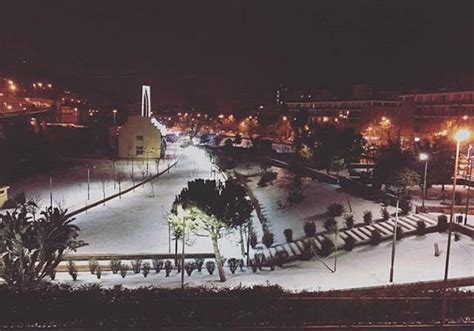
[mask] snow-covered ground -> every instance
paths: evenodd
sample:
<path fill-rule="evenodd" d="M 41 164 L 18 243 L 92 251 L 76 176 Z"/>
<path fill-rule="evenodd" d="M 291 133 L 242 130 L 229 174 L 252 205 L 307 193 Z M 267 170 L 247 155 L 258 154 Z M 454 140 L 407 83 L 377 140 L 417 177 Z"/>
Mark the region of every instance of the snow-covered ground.
<path fill-rule="evenodd" d="M 247 169 L 246 165 L 240 166 L 236 171 L 249 176 L 249 186 L 264 209 L 265 214 L 269 223 L 269 227 L 275 238 L 275 242 L 282 243 L 286 241 L 283 232 L 284 230 L 289 228 L 293 230 L 293 238 L 298 238 L 304 236 L 304 231 L 303 226 L 306 221 L 315 221 L 317 226 L 317 231 L 323 231 L 324 220 L 328 218 L 326 214 L 328 206 L 333 203 L 338 203 L 344 206 L 346 212 L 354 215 L 355 223 L 363 223 L 363 213 L 367 210 L 371 211 L 374 219 L 381 218 L 381 211 L 382 205 L 374 202 L 362 199 L 341 191 L 339 186 L 315 181 L 310 178 L 306 177 L 302 179 L 302 186 L 305 198 L 303 202 L 291 207 L 279 208 L 278 201 L 284 204 L 288 196 L 289 187 L 293 179 L 293 175 L 289 170 L 273 167 L 267 170 L 277 172 L 277 179 L 273 184 L 262 188 L 257 185 L 260 178 L 260 169 L 258 165 L 253 164 Z M 344 222 L 343 216 L 335 218 L 342 228 Z M 395 212 L 394 208 L 388 207 L 389 212 Z"/>
<path fill-rule="evenodd" d="M 207 286 L 226 287 L 277 284 L 289 290 L 321 290 L 340 289 L 384 285 L 388 284 L 391 252 L 391 242 L 384 242 L 377 246 L 370 246 L 358 247 L 351 252 L 339 251 L 337 262 L 337 273 L 332 273 L 316 258 L 310 261 L 295 261 L 273 271 L 265 270 L 253 273 L 249 270 L 237 271 L 233 276 L 227 267 L 225 268 L 228 279 L 226 283 L 219 283 L 217 273 L 210 276 L 205 269 L 201 272 L 194 271 L 191 277 L 185 276 L 186 286 Z M 395 283 L 403 283 L 443 279 L 446 254 L 447 234 L 432 233 L 421 237 L 410 237 L 397 242 L 394 278 Z M 170 277 L 165 277 L 163 270 L 157 275 L 153 270 L 148 277 L 144 278 L 142 274 L 133 274 L 130 270 L 125 279 L 110 272 L 103 272 L 101 280 L 97 280 L 95 276 L 87 272 L 79 273 L 77 281 L 73 282 L 70 276 L 66 273 L 57 273 L 57 281 L 75 285 L 99 282 L 102 286 L 110 287 L 121 284 L 127 287 L 153 286 L 168 287 L 180 287 L 180 274 L 173 270 Z M 449 277 L 455 277 L 474 276 L 474 240 L 462 235 L 459 242 L 452 241 Z M 434 257 L 434 242 L 438 244 L 443 253 L 438 257 Z M 333 256 L 324 259 L 325 263 L 332 266 Z"/>

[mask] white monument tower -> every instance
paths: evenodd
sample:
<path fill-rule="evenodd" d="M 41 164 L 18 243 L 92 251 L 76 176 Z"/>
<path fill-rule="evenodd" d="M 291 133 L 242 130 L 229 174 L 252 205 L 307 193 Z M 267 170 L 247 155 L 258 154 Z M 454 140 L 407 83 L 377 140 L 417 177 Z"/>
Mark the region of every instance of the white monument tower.
<path fill-rule="evenodd" d="M 142 87 L 142 95 L 141 112 L 141 116 L 144 117 L 151 117 L 151 97 L 150 99 L 151 94 L 151 90 L 150 86 L 144 85 Z"/>

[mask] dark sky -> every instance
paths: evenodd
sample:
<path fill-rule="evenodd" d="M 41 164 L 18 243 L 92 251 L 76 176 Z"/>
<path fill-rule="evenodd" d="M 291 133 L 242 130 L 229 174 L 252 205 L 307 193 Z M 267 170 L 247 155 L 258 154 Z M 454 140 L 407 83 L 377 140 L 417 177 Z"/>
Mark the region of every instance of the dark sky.
<path fill-rule="evenodd" d="M 0 73 L 18 70 L 22 66 L 41 75 L 74 79 L 116 98 L 118 104 L 138 101 L 141 83 L 151 84 L 154 105 L 195 103 L 224 110 L 267 101 L 272 95 L 272 89 L 281 83 L 301 87 L 328 87 L 339 91 L 357 83 L 368 83 L 376 88 L 437 87 L 451 81 L 472 77 L 474 64 L 473 1 L 459 1 L 291 1 L 127 1 L 125 5 L 118 1 L 15 1 L 3 2 L 0 11 Z M 27 63 L 19 65 L 24 58 Z"/>

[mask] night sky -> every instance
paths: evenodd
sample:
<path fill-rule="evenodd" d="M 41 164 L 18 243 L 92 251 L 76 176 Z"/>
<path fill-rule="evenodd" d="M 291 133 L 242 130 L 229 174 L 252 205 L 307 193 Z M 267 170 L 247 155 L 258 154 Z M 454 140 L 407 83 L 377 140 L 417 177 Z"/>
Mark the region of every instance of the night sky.
<path fill-rule="evenodd" d="M 376 88 L 392 89 L 417 87 L 432 88 L 472 80 L 474 62 L 473 1 L 325 1 L 166 1 L 127 1 L 127 5 L 116 1 L 15 1 L 3 2 L 0 11 L 0 74 L 27 73 L 87 86 L 113 98 L 120 105 L 139 102 L 140 84 L 151 84 L 154 105 L 194 105 L 221 110 L 239 109 L 273 99 L 273 89 L 280 84 L 296 87 L 326 87 L 341 93 L 356 83 L 367 83 Z"/>

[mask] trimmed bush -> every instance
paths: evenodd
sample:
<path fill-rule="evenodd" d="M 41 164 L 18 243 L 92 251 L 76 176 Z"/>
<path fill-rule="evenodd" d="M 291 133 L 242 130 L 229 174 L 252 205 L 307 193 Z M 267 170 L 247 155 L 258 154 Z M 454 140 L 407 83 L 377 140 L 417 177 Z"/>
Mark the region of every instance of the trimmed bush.
<path fill-rule="evenodd" d="M 335 248 L 334 243 L 330 239 L 325 237 L 321 243 L 321 248 L 319 252 L 319 255 L 323 257 L 327 257 L 328 256 L 333 252 Z"/>
<path fill-rule="evenodd" d="M 185 265 L 185 269 L 188 276 L 191 276 L 192 272 L 196 269 L 196 266 L 194 262 L 186 262 Z"/>
<path fill-rule="evenodd" d="M 110 268 L 113 274 L 117 274 L 118 273 L 120 269 L 121 261 L 114 258 L 110 260 Z"/>
<path fill-rule="evenodd" d="M 165 277 L 169 277 L 170 274 L 173 269 L 173 266 L 171 261 L 170 260 L 166 260 L 164 264 L 165 273 Z"/>
<path fill-rule="evenodd" d="M 122 278 L 125 278 L 127 274 L 129 268 L 128 265 L 124 264 L 120 264 L 120 268 L 119 268 L 120 270 L 119 271 Z"/>
<path fill-rule="evenodd" d="M 300 254 L 300 259 L 303 260 L 309 260 L 314 256 L 311 244 L 308 242 L 303 242 L 303 251 L 301 255 Z"/>
<path fill-rule="evenodd" d="M 264 187 L 268 185 L 266 184 L 273 182 L 277 177 L 277 173 L 275 172 L 266 172 L 262 173 L 261 177 L 257 184 L 260 187 Z"/>
<path fill-rule="evenodd" d="M 258 269 L 258 263 L 255 259 L 251 259 L 249 262 L 250 266 L 251 266 L 252 272 L 256 273 Z"/>
<path fill-rule="evenodd" d="M 382 209 L 381 207 L 381 216 L 383 221 L 388 221 L 390 217 L 390 215 L 388 211 L 387 207 L 383 207 Z"/>
<path fill-rule="evenodd" d="M 408 196 L 403 196 L 399 201 L 399 207 L 401 210 L 401 215 L 407 215 L 412 209 L 411 198 Z"/>
<path fill-rule="evenodd" d="M 307 222 L 305 222 L 304 227 L 304 231 L 306 236 L 309 237 L 314 237 L 316 232 L 316 227 L 315 222 L 311 221 Z"/>
<path fill-rule="evenodd" d="M 213 261 L 207 261 L 205 265 L 206 267 L 207 272 L 208 270 L 209 275 L 213 275 L 213 274 L 215 270 L 215 262 Z"/>
<path fill-rule="evenodd" d="M 287 242 L 289 242 L 287 243 L 293 242 L 293 233 L 292 229 L 285 229 L 284 232 L 283 232 Z"/>
<path fill-rule="evenodd" d="M 233 275 L 237 269 L 239 264 L 237 259 L 233 258 L 232 258 L 228 260 L 228 265 L 230 270 Z"/>
<path fill-rule="evenodd" d="M 56 269 L 54 269 L 49 275 L 51 280 L 55 280 L 56 274 Z"/>
<path fill-rule="evenodd" d="M 99 265 L 97 260 L 94 258 L 93 258 L 89 260 L 89 269 L 91 274 L 95 274 L 96 270 Z"/>
<path fill-rule="evenodd" d="M 78 271 L 76 266 L 74 262 L 70 260 L 69 260 L 67 268 L 68 270 L 69 275 L 71 276 L 74 281 L 78 280 L 77 279 Z"/>
<path fill-rule="evenodd" d="M 97 279 L 101 279 L 101 277 L 102 273 L 101 268 L 99 264 L 95 270 L 95 273 L 97 277 Z"/>
<path fill-rule="evenodd" d="M 346 215 L 344 219 L 345 219 L 345 224 L 348 229 L 351 229 L 353 227 L 354 223 L 354 216 L 351 214 L 347 214 L 349 215 Z"/>
<path fill-rule="evenodd" d="M 202 258 L 195 258 L 194 261 L 195 265 L 196 263 L 196 267 L 199 273 L 200 271 L 201 273 L 202 269 L 204 263 L 204 259 Z"/>
<path fill-rule="evenodd" d="M 132 260 L 131 263 L 133 272 L 136 274 L 140 273 L 142 264 L 142 260 L 140 259 L 134 259 L 136 260 Z"/>
<path fill-rule="evenodd" d="M 153 267 L 156 273 L 159 273 L 161 270 L 163 266 L 164 262 L 162 260 L 158 259 L 154 259 L 152 260 L 153 266 Z"/>
<path fill-rule="evenodd" d="M 336 217 L 340 216 L 344 213 L 345 209 L 344 209 L 343 205 L 342 205 L 338 203 L 334 203 L 330 205 L 329 205 L 327 209 L 328 213 L 331 217 Z"/>
<path fill-rule="evenodd" d="M 144 264 L 143 262 L 142 269 L 142 273 L 145 278 L 146 278 L 150 271 L 151 267 L 149 263 L 150 262 L 145 262 Z"/>
<path fill-rule="evenodd" d="M 446 215 L 442 214 L 443 215 L 439 215 L 437 219 L 437 228 L 439 232 L 443 232 L 447 231 L 448 227 L 448 218 Z"/>
<path fill-rule="evenodd" d="M 327 218 L 324 223 L 324 227 L 327 231 L 331 231 L 333 229 L 337 226 L 337 223 L 335 219 L 333 218 Z"/>
<path fill-rule="evenodd" d="M 376 245 L 378 245 L 382 240 L 382 236 L 379 230 L 375 229 L 371 231 L 370 243 L 375 246 Z"/>
<path fill-rule="evenodd" d="M 367 210 L 363 212 L 363 220 L 365 224 L 370 225 L 372 223 L 373 215 L 372 217 L 372 212 L 368 210 Z"/>
<path fill-rule="evenodd" d="M 418 235 L 420 236 L 425 234 L 426 232 L 426 225 L 424 221 L 422 220 L 418 220 L 417 222 L 416 231 L 416 235 Z"/>
<path fill-rule="evenodd" d="M 274 237 L 272 233 L 268 230 L 267 229 L 264 233 L 262 237 L 262 243 L 268 248 L 269 248 L 273 245 L 274 241 Z"/>
<path fill-rule="evenodd" d="M 352 236 L 348 236 L 345 240 L 344 246 L 344 250 L 348 251 L 352 251 L 355 245 L 356 241 Z"/>
<path fill-rule="evenodd" d="M 401 226 L 399 225 L 397 225 L 396 232 L 396 240 L 400 240 L 403 239 L 404 233 L 404 232 Z"/>
<path fill-rule="evenodd" d="M 277 266 L 282 267 L 283 263 L 286 262 L 286 261 L 288 257 L 288 253 L 285 251 L 277 251 L 273 258 L 274 263 L 275 263 Z"/>
<path fill-rule="evenodd" d="M 258 240 L 257 235 L 253 229 L 254 228 L 250 227 L 250 244 L 253 249 L 255 249 L 256 245 L 258 244 Z"/>

